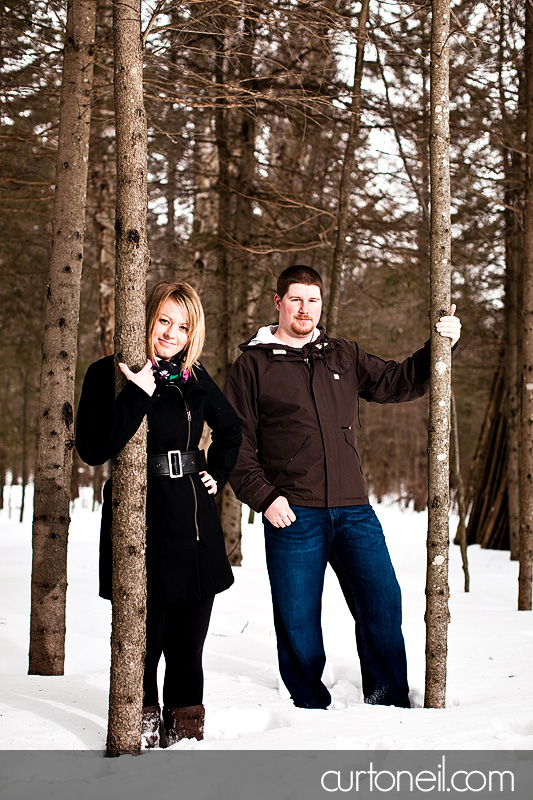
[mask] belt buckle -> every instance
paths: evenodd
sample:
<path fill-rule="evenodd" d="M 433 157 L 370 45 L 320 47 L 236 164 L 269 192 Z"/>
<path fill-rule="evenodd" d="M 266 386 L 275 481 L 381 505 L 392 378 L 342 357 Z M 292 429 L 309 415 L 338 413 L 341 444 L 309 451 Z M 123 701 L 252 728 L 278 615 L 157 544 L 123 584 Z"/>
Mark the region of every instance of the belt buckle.
<path fill-rule="evenodd" d="M 181 478 L 183 475 L 183 465 L 180 450 L 172 450 L 168 451 L 167 455 L 169 470 L 169 474 L 171 478 Z M 175 473 L 173 467 L 173 461 L 172 456 L 177 454 L 177 456 L 179 467 L 179 473 Z"/>

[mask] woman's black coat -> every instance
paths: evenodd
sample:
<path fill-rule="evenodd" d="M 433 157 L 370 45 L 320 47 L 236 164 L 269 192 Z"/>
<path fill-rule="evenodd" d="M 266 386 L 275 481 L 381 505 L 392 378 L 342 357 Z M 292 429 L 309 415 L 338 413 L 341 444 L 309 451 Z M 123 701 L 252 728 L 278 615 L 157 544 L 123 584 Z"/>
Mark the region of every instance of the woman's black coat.
<path fill-rule="evenodd" d="M 88 368 L 83 384 L 76 424 L 76 444 L 80 457 L 90 465 L 103 464 L 119 452 L 138 429 L 146 414 L 148 422 L 147 455 L 165 454 L 169 450 L 193 450 L 198 447 L 205 420 L 212 430 L 212 441 L 207 454 L 207 470 L 217 482 L 218 492 L 225 485 L 236 462 L 241 438 L 240 421 L 232 407 L 203 367 L 197 367 L 184 384 L 159 386 L 152 397 L 129 380 L 115 399 L 114 362 L 111 355 L 94 363 Z M 211 596 L 228 588 L 234 580 L 226 554 L 223 534 L 214 498 L 208 492 L 197 473 L 177 478 L 149 474 L 147 482 L 147 595 L 162 602 L 190 600 Z M 100 595 L 111 600 L 111 480 L 105 484 L 100 543 Z"/>

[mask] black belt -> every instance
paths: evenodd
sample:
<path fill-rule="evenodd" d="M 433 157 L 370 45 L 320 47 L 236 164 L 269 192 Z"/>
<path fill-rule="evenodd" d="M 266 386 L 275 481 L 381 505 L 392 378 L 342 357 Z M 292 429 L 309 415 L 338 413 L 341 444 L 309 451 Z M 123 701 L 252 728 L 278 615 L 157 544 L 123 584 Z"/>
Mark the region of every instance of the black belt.
<path fill-rule="evenodd" d="M 148 455 L 147 460 L 148 473 L 152 475 L 170 476 L 172 478 L 179 478 L 184 475 L 197 473 L 206 469 L 206 463 L 204 450 L 189 451 L 171 450 L 166 453 L 154 455 Z"/>

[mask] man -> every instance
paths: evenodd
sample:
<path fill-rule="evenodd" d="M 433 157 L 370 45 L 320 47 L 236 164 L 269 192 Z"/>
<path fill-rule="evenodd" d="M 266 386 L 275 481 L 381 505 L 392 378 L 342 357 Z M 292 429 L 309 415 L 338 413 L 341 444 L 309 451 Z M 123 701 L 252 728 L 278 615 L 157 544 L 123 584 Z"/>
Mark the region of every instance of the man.
<path fill-rule="evenodd" d="M 362 673 L 364 700 L 368 703 L 409 707 L 405 649 L 401 626 L 401 595 L 379 522 L 369 503 L 361 468 L 354 429 L 358 398 L 381 403 L 410 401 L 424 395 L 429 387 L 430 359 L 429 343 L 403 362 L 385 361 L 364 351 L 357 343 L 327 336 L 319 323 L 322 307 L 322 279 L 310 266 L 291 266 L 279 275 L 274 303 L 279 313 L 279 324 L 261 328 L 253 338 L 241 346 L 242 353 L 230 370 L 225 391 L 243 422 L 243 439 L 238 462 L 230 480 L 237 497 L 257 512 L 263 512 L 267 566 L 271 586 L 280 673 L 296 707 L 325 709 L 332 699 L 321 679 L 326 660 L 321 630 L 321 602 L 325 569 L 328 561 L 335 572 L 356 625 L 356 638 Z M 455 345 L 460 335 L 460 323 L 452 306 L 450 316 L 442 317 L 435 327 Z"/>

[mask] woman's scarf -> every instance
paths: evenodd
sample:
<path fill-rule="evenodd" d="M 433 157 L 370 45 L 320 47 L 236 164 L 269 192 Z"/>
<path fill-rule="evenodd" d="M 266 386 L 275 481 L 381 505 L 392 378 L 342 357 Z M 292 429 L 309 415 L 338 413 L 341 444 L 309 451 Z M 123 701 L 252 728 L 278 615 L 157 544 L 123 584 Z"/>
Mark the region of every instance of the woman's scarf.
<path fill-rule="evenodd" d="M 184 385 L 188 379 L 190 374 L 189 370 L 182 370 L 182 366 L 181 361 L 167 361 L 161 358 L 156 357 L 152 362 L 152 366 L 154 377 L 158 386 L 175 385 Z"/>

